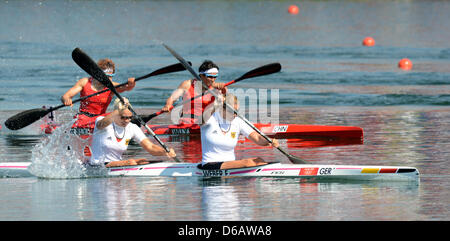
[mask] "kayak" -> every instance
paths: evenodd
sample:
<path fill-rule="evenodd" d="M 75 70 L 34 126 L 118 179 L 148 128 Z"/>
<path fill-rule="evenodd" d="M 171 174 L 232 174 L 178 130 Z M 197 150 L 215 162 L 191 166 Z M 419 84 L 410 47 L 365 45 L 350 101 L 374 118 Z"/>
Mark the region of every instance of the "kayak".
<path fill-rule="evenodd" d="M 264 177 L 287 178 L 297 178 L 317 180 L 345 180 L 350 181 L 354 180 L 361 181 L 419 181 L 419 171 L 416 167 L 396 166 L 347 165 L 300 164 L 284 164 L 278 162 L 252 167 L 222 170 L 205 170 L 201 168 L 198 163 L 181 163 L 152 161 L 150 164 L 107 168 L 103 167 L 89 167 L 98 175 L 98 168 L 104 169 L 102 177 L 140 176 L 145 177 L 163 176 L 166 177 Z M 12 163 L 0 163 L 0 177 L 32 177 L 33 175 L 28 169 L 30 162 L 14 162 Z"/>
<path fill-rule="evenodd" d="M 255 123 L 254 126 L 260 130 L 269 137 L 276 138 L 286 139 L 304 137 L 324 137 L 348 139 L 363 139 L 363 128 L 352 126 L 339 126 L 317 125 L 286 124 L 271 124 Z M 191 136 L 200 135 L 200 126 L 196 124 L 186 124 L 161 125 L 148 125 L 148 127 L 154 131 L 158 135 L 168 135 Z M 40 126 L 43 133 L 50 134 L 59 126 L 55 124 L 44 124 Z M 83 133 L 79 133 L 84 135 L 89 134 L 88 130 Z"/>
<path fill-rule="evenodd" d="M 308 137 L 320 137 L 343 138 L 354 138 L 363 139 L 363 128 L 352 126 L 338 126 L 316 125 L 286 124 L 270 124 L 254 123 L 255 127 L 262 131 L 266 135 L 273 138 L 285 138 Z M 200 126 L 196 124 L 178 124 L 176 125 L 148 125 L 156 134 L 163 135 L 200 135 Z"/>

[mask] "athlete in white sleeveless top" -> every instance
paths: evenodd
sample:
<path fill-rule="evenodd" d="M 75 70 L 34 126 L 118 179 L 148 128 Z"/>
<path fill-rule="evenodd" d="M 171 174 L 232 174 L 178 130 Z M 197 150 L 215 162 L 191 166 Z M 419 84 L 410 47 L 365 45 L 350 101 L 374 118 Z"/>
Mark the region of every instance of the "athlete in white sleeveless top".
<path fill-rule="evenodd" d="M 223 99 L 219 98 L 220 100 L 216 101 L 214 106 L 210 105 L 210 107 L 205 110 L 204 117 L 205 123 L 201 125 L 202 164 L 203 169 L 225 169 L 247 167 L 266 164 L 261 158 L 252 158 L 240 160 L 235 160 L 235 154 L 234 149 L 237 144 L 240 133 L 258 145 L 265 146 L 271 145 L 277 148 L 279 144 L 277 140 L 273 138 L 273 145 L 255 131 L 241 119 L 234 114 L 232 110 L 228 110 L 223 103 Z M 239 104 L 236 97 L 231 94 L 227 94 L 224 101 L 235 108 L 234 109 L 238 110 Z"/>
<path fill-rule="evenodd" d="M 126 165 L 135 165 L 137 164 L 134 159 L 126 160 L 122 161 L 122 155 L 127 149 L 132 138 L 137 143 L 138 143 L 148 152 L 152 155 L 160 156 L 175 157 L 175 153 L 172 148 L 168 154 L 161 146 L 152 143 L 138 126 L 130 122 L 132 117 L 132 114 L 127 105 L 122 105 L 119 99 L 116 99 L 114 106 L 114 111 L 105 117 L 101 116 L 96 119 L 91 148 L 92 155 L 90 159 L 90 165 L 97 165 L 117 166 Z M 124 98 L 126 103 L 129 101 Z"/>

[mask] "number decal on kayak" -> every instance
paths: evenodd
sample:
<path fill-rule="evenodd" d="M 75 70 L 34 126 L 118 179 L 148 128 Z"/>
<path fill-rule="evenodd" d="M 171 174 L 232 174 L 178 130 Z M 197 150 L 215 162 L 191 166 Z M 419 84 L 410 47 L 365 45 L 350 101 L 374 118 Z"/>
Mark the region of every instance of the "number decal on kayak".
<path fill-rule="evenodd" d="M 203 170 L 202 173 L 203 171 L 203 176 L 208 177 L 213 177 L 228 176 L 229 174 L 228 170 L 223 170 L 217 169 L 215 170 Z"/>
<path fill-rule="evenodd" d="M 172 134 L 190 134 L 190 130 L 186 128 L 186 129 L 177 128 L 175 129 L 171 129 Z"/>
<path fill-rule="evenodd" d="M 282 126 L 276 126 L 274 127 L 272 132 L 275 133 L 283 132 L 287 132 L 288 126 L 289 125 L 284 125 Z"/>

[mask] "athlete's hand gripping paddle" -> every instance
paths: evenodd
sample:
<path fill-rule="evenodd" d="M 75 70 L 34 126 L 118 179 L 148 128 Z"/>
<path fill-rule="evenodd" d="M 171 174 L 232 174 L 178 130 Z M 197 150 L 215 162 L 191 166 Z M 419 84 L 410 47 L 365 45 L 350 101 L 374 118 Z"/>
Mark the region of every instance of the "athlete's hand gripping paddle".
<path fill-rule="evenodd" d="M 85 53 L 81 49 L 77 48 L 73 50 L 72 55 L 73 60 L 85 71 L 93 77 L 99 81 L 114 93 L 120 100 L 124 104 L 125 104 L 124 100 L 120 94 L 119 94 L 114 86 L 106 75 L 98 65 Z M 170 152 L 169 148 L 165 145 L 153 131 L 145 124 L 141 118 L 137 118 L 140 122 L 146 129 L 156 140 L 165 150 L 168 154 Z M 128 108 L 134 116 L 138 116 L 132 107 L 128 104 Z M 177 157 L 173 157 L 174 161 L 181 162 Z"/>
<path fill-rule="evenodd" d="M 172 49 L 163 43 L 161 44 L 176 58 L 180 61 L 180 62 L 196 79 L 201 80 L 201 79 L 191 66 L 189 66 L 187 62 L 178 54 Z M 231 110 L 240 118 L 253 129 L 262 136 L 270 143 L 273 143 L 271 139 L 269 138 L 251 123 L 236 111 L 235 109 L 225 102 L 223 103 Z M 307 162 L 300 158 L 292 155 L 288 153 L 283 149 L 281 147 L 277 147 L 278 150 L 288 157 L 289 160 L 294 163 L 299 164 L 306 164 Z M 219 97 L 213 92 L 210 93 L 217 98 Z M 205 83 L 202 81 L 203 86 L 207 89 L 208 89 Z"/>

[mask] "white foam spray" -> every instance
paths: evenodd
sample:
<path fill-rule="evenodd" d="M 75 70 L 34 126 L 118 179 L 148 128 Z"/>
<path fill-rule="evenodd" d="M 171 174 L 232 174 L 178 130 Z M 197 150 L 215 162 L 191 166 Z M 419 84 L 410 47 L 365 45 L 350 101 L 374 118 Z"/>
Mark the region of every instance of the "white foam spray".
<path fill-rule="evenodd" d="M 84 149 L 89 143 L 89 139 L 83 139 L 77 135 L 71 134 L 70 131 L 71 127 L 76 120 L 76 119 L 73 120 L 61 125 L 60 127 L 56 128 L 52 134 L 43 138 L 42 141 L 33 147 L 31 159 L 32 163 L 29 168 L 30 172 L 34 175 L 41 178 L 55 178 L 59 179 L 72 178 L 82 178 L 94 176 L 104 176 L 106 173 L 106 168 L 88 168 L 84 163 L 87 159 L 84 155 Z M 91 170 L 96 169 L 96 171 Z"/>

